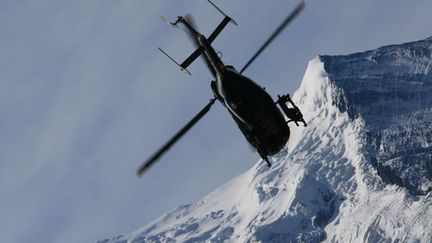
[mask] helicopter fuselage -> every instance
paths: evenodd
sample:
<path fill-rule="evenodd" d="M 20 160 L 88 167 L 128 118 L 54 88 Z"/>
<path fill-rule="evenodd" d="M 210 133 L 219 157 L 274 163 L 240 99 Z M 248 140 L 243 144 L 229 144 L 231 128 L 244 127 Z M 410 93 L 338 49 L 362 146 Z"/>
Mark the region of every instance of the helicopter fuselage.
<path fill-rule="evenodd" d="M 213 75 L 215 79 L 211 84 L 212 89 L 216 98 L 225 106 L 250 144 L 256 148 L 261 157 L 267 161 L 267 155 L 272 155 L 278 152 L 284 147 L 288 140 L 290 135 L 290 130 L 284 117 L 269 94 L 261 87 L 249 78 L 237 72 L 233 66 L 225 65 L 203 35 L 198 34 L 196 43 L 203 49 L 205 61 Z"/>
<path fill-rule="evenodd" d="M 262 156 L 272 155 L 278 152 L 284 147 L 288 140 L 290 135 L 290 130 L 282 114 L 269 94 L 262 88 L 255 83 L 250 79 L 228 68 L 221 76 L 216 79 L 216 88 L 217 96 L 227 109 L 250 144 L 254 146 L 260 154 Z"/>
<path fill-rule="evenodd" d="M 278 96 L 277 101 L 273 101 L 272 97 L 260 86 L 251 79 L 242 74 L 259 55 L 302 10 L 304 6 L 304 0 L 292 11 L 245 65 L 238 71 L 232 66 L 224 64 L 218 54 L 211 45 L 228 23 L 238 24 L 232 18 L 227 15 L 210 0 L 207 1 L 223 14 L 224 18 L 207 38 L 195 29 L 191 15 L 179 16 L 176 21 L 169 24 L 174 27 L 181 25 L 186 27 L 196 46 L 195 51 L 180 64 L 159 47 L 159 50 L 184 71 L 191 74 L 187 69 L 198 57 L 202 56 L 214 78 L 211 82 L 211 86 L 214 96 L 205 107 L 201 110 L 168 141 L 137 169 L 137 173 L 139 177 L 146 171 L 208 112 L 216 100 L 220 101 L 228 111 L 249 143 L 255 148 L 263 160 L 267 162 L 267 166 L 271 167 L 272 164 L 267 156 L 277 154 L 286 144 L 290 136 L 289 122 L 294 122 L 298 127 L 301 122 L 304 126 L 308 126 L 300 110 L 291 99 L 289 94 Z M 288 118 L 286 122 L 283 113 Z"/>

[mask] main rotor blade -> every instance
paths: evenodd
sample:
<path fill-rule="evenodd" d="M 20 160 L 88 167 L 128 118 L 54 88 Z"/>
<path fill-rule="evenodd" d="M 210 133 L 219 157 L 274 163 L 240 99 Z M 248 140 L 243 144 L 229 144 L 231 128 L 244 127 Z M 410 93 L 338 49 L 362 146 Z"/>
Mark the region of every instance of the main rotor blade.
<path fill-rule="evenodd" d="M 211 107 L 215 102 L 216 98 L 214 98 L 210 100 L 209 104 L 208 104 L 189 122 L 176 134 L 162 147 L 151 157 L 140 166 L 137 171 L 137 174 L 139 177 L 157 161 L 172 145 L 176 142 L 193 126 L 209 111 Z"/>
<path fill-rule="evenodd" d="M 246 64 L 241 70 L 240 73 L 243 73 L 249 66 L 261 53 L 280 33 L 296 16 L 303 10 L 305 5 L 304 1 L 302 1 L 282 23 L 273 33 L 269 38 L 261 47 L 255 54 Z"/>

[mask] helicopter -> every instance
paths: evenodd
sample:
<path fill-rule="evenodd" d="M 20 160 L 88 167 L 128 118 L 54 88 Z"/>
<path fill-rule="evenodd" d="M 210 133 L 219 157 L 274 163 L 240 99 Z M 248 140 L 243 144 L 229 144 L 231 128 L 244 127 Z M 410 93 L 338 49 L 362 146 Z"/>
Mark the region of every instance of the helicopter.
<path fill-rule="evenodd" d="M 294 122 L 298 127 L 301 122 L 304 126 L 308 126 L 300 110 L 291 99 L 289 95 L 278 95 L 277 101 L 273 101 L 272 97 L 260 86 L 251 79 L 242 74 L 262 52 L 303 9 L 305 5 L 304 1 L 300 2 L 245 65 L 238 71 L 231 65 L 225 65 L 216 51 L 211 45 L 216 38 L 229 23 L 238 24 L 210 0 L 207 1 L 225 17 L 223 19 L 210 35 L 206 37 L 198 31 L 189 15 L 179 16 L 175 22 L 170 22 L 171 26 L 176 27 L 180 25 L 184 27 L 196 46 L 196 50 L 180 64 L 160 48 L 158 49 L 183 70 L 190 75 L 187 67 L 195 61 L 198 57 L 202 56 L 214 79 L 209 83 L 214 96 L 207 105 L 192 118 L 185 126 L 138 168 L 137 175 L 141 176 L 174 144 L 205 115 L 206 115 L 217 99 L 228 111 L 250 145 L 254 147 L 262 159 L 267 163 L 268 167 L 272 166 L 268 156 L 273 155 L 282 150 L 289 139 L 290 135 L 289 123 Z M 282 112 L 288 117 L 287 122 Z"/>

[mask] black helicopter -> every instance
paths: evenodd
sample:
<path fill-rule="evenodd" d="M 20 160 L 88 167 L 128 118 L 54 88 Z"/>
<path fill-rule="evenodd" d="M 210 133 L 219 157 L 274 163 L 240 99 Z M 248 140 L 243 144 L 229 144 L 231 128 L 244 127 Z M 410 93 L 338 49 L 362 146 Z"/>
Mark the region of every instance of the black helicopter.
<path fill-rule="evenodd" d="M 192 38 L 197 48 L 184 62 L 178 63 L 160 48 L 158 49 L 167 56 L 185 71 L 190 74 L 187 67 L 196 60 L 199 56 L 203 55 L 206 64 L 213 75 L 215 80 L 211 81 L 211 88 L 214 94 L 214 98 L 187 124 L 171 139 L 151 157 L 138 168 L 137 174 L 140 176 L 152 165 L 177 141 L 210 110 L 211 106 L 218 100 L 225 106 L 250 144 L 257 150 L 262 159 L 266 161 L 268 166 L 272 166 L 267 155 L 273 155 L 280 151 L 286 144 L 290 136 L 290 131 L 288 123 L 293 122 L 298 126 L 301 121 L 305 127 L 307 125 L 300 110 L 291 99 L 289 95 L 278 96 L 278 100 L 274 102 L 270 95 L 260 86 L 247 77 L 242 74 L 258 56 L 277 36 L 303 9 L 305 5 L 303 1 L 294 9 L 255 54 L 245 65 L 239 72 L 233 66 L 224 64 L 211 44 L 229 22 L 238 25 L 233 19 L 226 14 L 212 2 L 208 0 L 220 13 L 224 15 L 224 18 L 208 38 L 198 32 L 189 16 L 179 16 L 175 22 L 169 23 L 173 26 L 183 25 Z M 289 120 L 286 122 L 284 117 L 277 105 L 278 104 Z M 287 107 L 287 102 L 291 103 L 291 108 Z"/>

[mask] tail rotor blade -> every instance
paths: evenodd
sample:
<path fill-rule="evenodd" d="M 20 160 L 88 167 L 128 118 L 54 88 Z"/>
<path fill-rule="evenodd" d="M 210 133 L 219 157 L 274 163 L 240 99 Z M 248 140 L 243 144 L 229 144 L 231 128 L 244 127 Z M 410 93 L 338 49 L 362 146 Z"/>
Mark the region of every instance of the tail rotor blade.
<path fill-rule="evenodd" d="M 293 21 L 304 8 L 305 4 L 303 0 L 287 17 L 281 24 L 273 33 L 254 55 L 245 65 L 241 70 L 240 73 L 243 73 L 249 66 L 261 53 L 284 29 L 287 25 Z"/>
<path fill-rule="evenodd" d="M 211 107 L 215 102 L 216 98 L 214 98 L 210 100 L 210 101 L 201 111 L 176 134 L 152 156 L 139 167 L 137 171 L 137 174 L 139 177 L 143 175 L 143 173 L 149 169 L 165 152 L 170 149 L 172 145 L 173 145 L 191 128 L 209 111 Z"/>
<path fill-rule="evenodd" d="M 161 15 L 160 16 L 160 20 L 161 18 L 162 22 L 172 27 L 176 27 L 174 26 L 170 23 L 170 22 L 165 16 Z"/>

